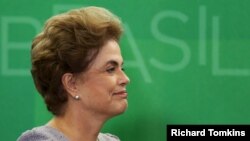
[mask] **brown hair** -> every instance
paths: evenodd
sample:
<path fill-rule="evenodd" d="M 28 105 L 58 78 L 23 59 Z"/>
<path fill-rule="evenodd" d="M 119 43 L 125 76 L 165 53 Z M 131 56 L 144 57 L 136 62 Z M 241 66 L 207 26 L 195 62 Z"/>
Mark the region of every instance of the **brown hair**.
<path fill-rule="evenodd" d="M 111 12 L 104 8 L 91 6 L 84 8 L 71 10 L 71 11 L 52 17 L 47 21 L 42 32 L 36 36 L 32 43 L 31 56 L 32 66 L 31 71 L 34 82 L 37 89 L 44 99 L 48 110 L 52 112 L 56 116 L 64 113 L 63 107 L 67 101 L 67 94 L 62 84 L 61 79 L 63 75 L 68 72 L 75 74 L 85 72 L 88 68 L 90 64 L 95 58 L 101 48 L 107 40 L 114 39 L 118 41 L 122 32 L 121 22 L 118 17 L 112 14 Z"/>

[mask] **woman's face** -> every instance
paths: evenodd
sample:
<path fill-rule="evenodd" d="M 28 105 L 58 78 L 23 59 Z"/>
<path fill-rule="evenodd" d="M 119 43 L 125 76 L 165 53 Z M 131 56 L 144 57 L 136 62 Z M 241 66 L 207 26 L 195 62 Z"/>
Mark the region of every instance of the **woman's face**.
<path fill-rule="evenodd" d="M 123 57 L 122 59 L 120 48 L 118 44 L 115 40 L 109 40 L 103 47 L 100 51 L 96 58 L 93 62 L 88 71 L 80 75 L 80 81 L 77 81 L 78 94 L 80 97 L 81 106 L 85 111 L 87 110 L 95 114 L 110 117 L 123 113 L 126 109 L 128 104 L 127 101 L 127 95 L 126 86 L 129 82 L 129 78 L 126 75 L 123 70 Z"/>

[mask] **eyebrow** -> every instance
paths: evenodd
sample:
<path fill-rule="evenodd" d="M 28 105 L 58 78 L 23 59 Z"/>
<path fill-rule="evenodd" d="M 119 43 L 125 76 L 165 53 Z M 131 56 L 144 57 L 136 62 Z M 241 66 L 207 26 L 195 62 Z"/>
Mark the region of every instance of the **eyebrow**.
<path fill-rule="evenodd" d="M 119 66 L 119 63 L 117 61 L 113 60 L 109 60 L 106 64 L 106 65 L 110 64 L 115 66 Z M 121 65 L 125 64 L 124 63 L 123 61 Z"/>

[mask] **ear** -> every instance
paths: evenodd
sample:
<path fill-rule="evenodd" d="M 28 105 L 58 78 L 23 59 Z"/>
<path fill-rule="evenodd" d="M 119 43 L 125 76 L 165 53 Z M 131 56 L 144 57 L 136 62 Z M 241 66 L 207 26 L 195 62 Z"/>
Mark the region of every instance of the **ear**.
<path fill-rule="evenodd" d="M 63 74 L 63 75 L 61 80 L 64 87 L 64 88 L 70 96 L 74 97 L 77 93 L 76 80 L 73 74 L 71 73 L 67 73 Z"/>

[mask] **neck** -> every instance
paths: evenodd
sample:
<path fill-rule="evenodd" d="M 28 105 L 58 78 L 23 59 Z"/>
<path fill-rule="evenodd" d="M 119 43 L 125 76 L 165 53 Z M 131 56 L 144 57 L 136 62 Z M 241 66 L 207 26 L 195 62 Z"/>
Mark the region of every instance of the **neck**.
<path fill-rule="evenodd" d="M 55 116 L 48 124 L 50 126 L 55 128 L 61 132 L 71 141 L 95 141 L 99 140 L 97 138 L 100 131 L 103 125 L 106 120 L 102 119 L 103 118 L 98 118 L 92 114 L 87 112 L 82 112 L 70 109 L 66 111 L 64 115 L 59 116 Z"/>

